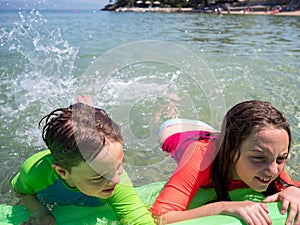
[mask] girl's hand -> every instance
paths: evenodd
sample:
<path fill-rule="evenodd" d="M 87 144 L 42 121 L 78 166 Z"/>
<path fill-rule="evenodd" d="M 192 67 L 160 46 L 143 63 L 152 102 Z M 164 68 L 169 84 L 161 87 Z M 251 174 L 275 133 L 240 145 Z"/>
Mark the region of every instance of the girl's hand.
<path fill-rule="evenodd" d="M 282 191 L 273 195 L 269 196 L 263 201 L 264 203 L 280 201 L 282 202 L 281 213 L 281 214 L 285 214 L 289 207 L 289 213 L 288 217 L 286 221 L 286 225 L 290 225 L 293 224 L 294 218 L 295 220 L 294 225 L 300 225 L 300 188 L 294 186 L 290 186 Z"/>
<path fill-rule="evenodd" d="M 50 213 L 44 212 L 36 212 L 32 213 L 28 220 L 20 223 L 20 225 L 55 225 L 56 223 L 55 218 Z"/>
<path fill-rule="evenodd" d="M 229 203 L 228 208 L 225 210 L 227 211 L 222 214 L 232 215 L 236 215 L 241 218 L 249 225 L 269 225 L 273 224 L 268 214 L 268 210 L 265 204 L 263 203 L 259 203 L 248 201 L 241 201 L 239 202 L 231 202 L 232 204 Z"/>

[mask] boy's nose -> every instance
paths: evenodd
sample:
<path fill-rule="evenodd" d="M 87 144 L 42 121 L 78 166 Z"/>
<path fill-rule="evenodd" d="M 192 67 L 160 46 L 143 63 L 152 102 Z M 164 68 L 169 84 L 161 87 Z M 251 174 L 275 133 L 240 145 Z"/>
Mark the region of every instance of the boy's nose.
<path fill-rule="evenodd" d="M 117 173 L 110 179 L 109 184 L 116 185 L 114 184 L 119 184 L 120 182 L 120 175 Z"/>

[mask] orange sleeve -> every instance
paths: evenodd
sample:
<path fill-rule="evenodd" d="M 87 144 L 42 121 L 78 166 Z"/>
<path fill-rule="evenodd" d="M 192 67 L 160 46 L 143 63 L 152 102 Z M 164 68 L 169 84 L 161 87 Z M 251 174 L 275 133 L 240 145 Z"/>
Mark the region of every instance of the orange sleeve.
<path fill-rule="evenodd" d="M 293 180 L 287 173 L 284 169 L 283 170 L 280 174 L 280 178 L 287 183 L 294 186 L 300 187 L 300 182 L 296 181 Z"/>
<path fill-rule="evenodd" d="M 159 215 L 164 214 L 170 211 L 181 211 L 186 210 L 190 202 L 198 190 L 200 186 L 207 185 L 211 180 L 211 163 L 214 157 L 215 153 L 215 145 L 214 141 L 206 140 L 199 140 L 201 141 L 196 141 L 189 145 L 183 154 L 181 159 L 176 169 L 164 188 L 155 201 L 151 209 L 152 213 L 155 215 Z"/>

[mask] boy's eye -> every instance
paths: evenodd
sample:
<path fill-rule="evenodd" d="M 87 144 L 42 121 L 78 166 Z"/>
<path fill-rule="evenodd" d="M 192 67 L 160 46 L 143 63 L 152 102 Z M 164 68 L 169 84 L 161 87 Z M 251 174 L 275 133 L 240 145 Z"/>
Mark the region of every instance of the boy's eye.
<path fill-rule="evenodd" d="M 120 164 L 118 168 L 116 169 L 119 171 L 123 171 L 123 164 Z"/>
<path fill-rule="evenodd" d="M 102 182 L 104 177 L 103 176 L 98 178 L 92 179 L 93 184 L 94 183 L 97 183 Z"/>

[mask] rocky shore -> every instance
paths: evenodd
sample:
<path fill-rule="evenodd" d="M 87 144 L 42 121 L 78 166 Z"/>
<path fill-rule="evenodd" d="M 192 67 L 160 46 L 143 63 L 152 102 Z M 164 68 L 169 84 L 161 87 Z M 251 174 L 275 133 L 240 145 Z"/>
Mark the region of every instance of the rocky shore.
<path fill-rule="evenodd" d="M 140 13 L 149 12 L 153 12 L 174 13 L 207 13 L 224 14 L 255 15 L 264 15 L 285 16 L 300 16 L 300 10 L 294 11 L 289 11 L 267 10 L 258 10 L 254 7 L 231 7 L 230 10 L 220 10 L 222 11 L 216 10 L 199 10 L 191 8 L 167 8 L 155 7 L 149 8 L 129 7 L 125 7 L 121 8 L 118 8 L 113 11 L 120 12 L 142 12 Z"/>

